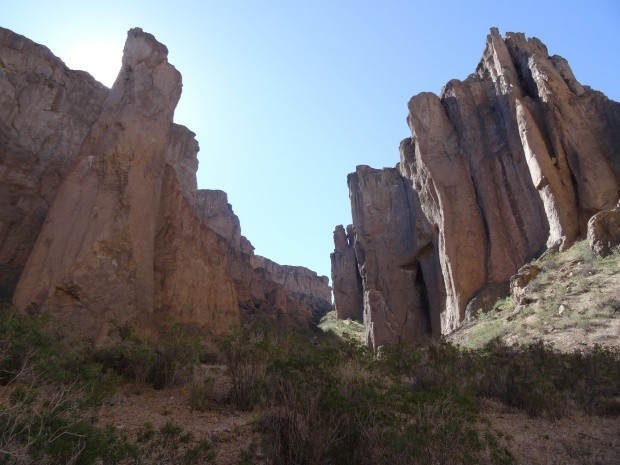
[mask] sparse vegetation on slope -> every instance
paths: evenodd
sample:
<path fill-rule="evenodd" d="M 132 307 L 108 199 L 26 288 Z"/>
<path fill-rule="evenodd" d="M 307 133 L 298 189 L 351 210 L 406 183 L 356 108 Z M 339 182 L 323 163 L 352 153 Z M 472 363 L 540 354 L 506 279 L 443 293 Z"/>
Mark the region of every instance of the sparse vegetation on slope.
<path fill-rule="evenodd" d="M 587 241 L 582 241 L 573 245 L 568 251 L 560 253 L 549 253 L 531 263 L 542 271 L 525 287 L 525 298 L 520 306 L 510 297 L 497 302 L 490 312 L 479 315 L 449 336 L 448 340 L 470 348 L 480 348 L 497 337 L 509 344 L 527 344 L 541 341 L 550 343 L 559 350 L 568 351 L 597 345 L 620 346 L 620 254 L 616 253 L 604 258 L 596 257 L 588 247 Z"/>
<path fill-rule="evenodd" d="M 364 325 L 358 321 L 350 319 L 338 319 L 335 311 L 333 310 L 324 315 L 324 316 L 321 320 L 319 326 L 320 329 L 325 332 L 332 332 L 343 339 L 347 339 L 360 344 L 360 345 L 365 343 L 365 334 Z"/>
<path fill-rule="evenodd" d="M 175 464 L 206 463 L 214 458 L 212 447 L 206 439 L 195 438 L 194 434 L 171 422 L 157 429 L 147 424 L 135 438 L 130 438 L 113 425 L 98 425 L 97 409 L 113 395 L 123 381 L 139 382 L 144 379 L 157 386 L 172 382 L 181 369 L 188 365 L 187 353 L 196 358 L 197 352 L 193 350 L 179 353 L 179 348 L 188 349 L 190 340 L 173 331 L 156 347 L 154 343 L 140 340 L 132 336 L 113 349 L 112 345 L 96 348 L 91 344 L 68 345 L 48 318 L 37 314 L 21 315 L 9 308 L 0 309 L 0 464 L 83 464 L 150 463 Z"/>

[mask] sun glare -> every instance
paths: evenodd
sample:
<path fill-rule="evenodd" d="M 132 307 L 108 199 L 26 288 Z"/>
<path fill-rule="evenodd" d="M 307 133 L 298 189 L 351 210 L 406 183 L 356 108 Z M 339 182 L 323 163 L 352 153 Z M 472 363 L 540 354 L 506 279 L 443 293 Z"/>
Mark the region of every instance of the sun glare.
<path fill-rule="evenodd" d="M 112 42 L 104 41 L 83 41 L 78 43 L 75 43 L 59 54 L 67 66 L 72 69 L 87 71 L 96 79 L 108 87 L 111 87 L 120 69 L 123 45 Z"/>

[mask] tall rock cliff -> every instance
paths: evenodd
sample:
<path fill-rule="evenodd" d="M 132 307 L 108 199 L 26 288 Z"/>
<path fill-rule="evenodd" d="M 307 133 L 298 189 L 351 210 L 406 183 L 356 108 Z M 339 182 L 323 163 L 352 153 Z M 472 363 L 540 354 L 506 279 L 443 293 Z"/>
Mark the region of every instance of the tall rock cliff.
<path fill-rule="evenodd" d="M 11 298 L 21 272 L 35 243 L 42 224 L 60 183 L 80 150 L 80 145 L 100 112 L 108 90 L 84 72 L 70 70 L 46 48 L 8 30 L 0 28 L 0 299 Z"/>
<path fill-rule="evenodd" d="M 134 324 L 140 332 L 155 334 L 162 323 L 172 320 L 197 327 L 217 336 L 245 320 L 266 319 L 287 326 L 305 326 L 332 306 L 328 280 L 302 267 L 287 267 L 271 262 L 268 270 L 254 265 L 255 258 L 251 243 L 241 235 L 240 223 L 222 191 L 197 190 L 196 179 L 198 145 L 191 130 L 171 122 L 181 91 L 181 76 L 167 60 L 167 48 L 137 27 L 128 32 L 121 72 L 110 90 L 85 73 L 68 70 L 49 50 L 7 30 L 0 28 L 0 205 L 0 289 L 19 307 L 35 304 L 51 312 L 80 336 L 104 338 L 114 322 Z M 281 279 L 281 275 L 304 276 L 302 280 Z"/>
<path fill-rule="evenodd" d="M 395 169 L 373 170 L 361 166 L 348 178 L 354 223 L 357 270 L 343 272 L 343 267 L 332 258 L 332 273 L 337 307 L 341 289 L 350 288 L 362 275 L 364 317 L 369 345 L 376 347 L 384 343 L 415 339 L 429 327 L 432 334 L 444 334 L 456 329 L 467 313 L 487 309 L 497 296 L 507 292 L 507 282 L 520 266 L 555 244 L 562 250 L 584 234 L 590 216 L 617 203 L 620 186 L 620 104 L 578 83 L 565 59 L 548 55 L 547 49 L 537 38 L 528 39 L 521 33 L 508 33 L 502 38 L 496 28 L 492 28 L 478 69 L 464 81 L 451 80 L 438 96 L 425 92 L 410 99 L 407 119 L 412 135 L 400 143 L 400 161 Z M 411 330 L 410 312 L 419 314 Z M 336 239 L 336 254 L 343 247 Z"/>

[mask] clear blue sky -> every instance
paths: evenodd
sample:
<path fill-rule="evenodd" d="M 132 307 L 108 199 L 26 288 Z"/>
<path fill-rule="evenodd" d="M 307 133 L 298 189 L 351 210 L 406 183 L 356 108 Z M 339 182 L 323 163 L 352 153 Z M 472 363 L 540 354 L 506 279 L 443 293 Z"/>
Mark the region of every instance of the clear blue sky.
<path fill-rule="evenodd" d="M 399 141 L 409 135 L 405 120 L 408 98 L 422 91 L 438 92 L 450 78 L 463 79 L 477 68 L 490 26 L 541 38 L 551 53 L 567 57 L 578 80 L 620 101 L 620 1 L 413 1 L 326 0 L 112 1 L 0 1 L 0 24 L 47 46 L 71 67 L 85 69 L 109 86 L 118 69 L 127 29 L 138 26 L 153 34 L 169 48 L 169 59 L 183 75 L 184 89 L 174 119 L 194 131 L 200 144 L 198 187 L 225 190 L 241 221 L 242 233 L 252 241 L 258 253 L 284 264 L 303 265 L 329 276 L 333 226 L 351 221 L 346 175 L 361 163 L 380 168 L 397 164 Z"/>

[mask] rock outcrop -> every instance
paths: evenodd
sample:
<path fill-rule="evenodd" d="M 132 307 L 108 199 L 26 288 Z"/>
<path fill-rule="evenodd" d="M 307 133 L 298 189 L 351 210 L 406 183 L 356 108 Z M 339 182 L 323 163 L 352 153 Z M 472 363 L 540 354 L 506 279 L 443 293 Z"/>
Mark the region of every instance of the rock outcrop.
<path fill-rule="evenodd" d="M 438 96 L 425 92 L 410 99 L 407 119 L 412 135 L 400 144 L 400 164 L 373 178 L 390 178 L 391 182 L 350 182 L 369 170 L 363 166 L 348 177 L 354 222 L 356 260 L 362 275 L 374 277 L 364 281 L 364 307 L 385 306 L 383 324 L 400 321 L 410 322 L 408 312 L 423 305 L 413 332 L 401 323 L 391 330 L 388 342 L 417 338 L 429 324 L 433 334 L 446 334 L 457 328 L 467 313 L 486 311 L 498 295 L 508 293 L 510 277 L 524 264 L 554 244 L 562 251 L 584 234 L 589 217 L 602 210 L 612 208 L 618 200 L 620 181 L 620 104 L 578 83 L 564 58 L 549 55 L 545 46 L 537 39 L 528 39 L 521 33 L 508 33 L 503 39 L 496 28 L 492 28 L 478 70 L 463 81 L 451 80 Z M 376 283 L 380 282 L 381 296 L 404 293 L 404 277 L 395 270 L 415 272 L 416 277 L 404 301 L 392 304 L 376 295 Z M 408 187 L 407 202 L 395 200 L 394 189 L 399 183 Z M 379 325 L 365 313 L 367 332 L 372 334 Z M 374 252 L 382 260 L 368 260 L 368 246 Z M 386 216 L 384 205 L 401 211 Z M 339 282 L 350 282 L 356 277 L 352 274 Z M 341 292 L 334 278 L 334 296 Z M 427 304 L 419 296 L 424 289 Z"/>
<path fill-rule="evenodd" d="M 420 265 L 411 266 L 411 261 L 426 245 L 423 238 L 413 234 L 413 229 L 416 225 L 416 211 L 413 205 L 411 187 L 395 169 L 376 170 L 365 166 L 359 166 L 356 171 L 347 177 L 351 196 L 353 221 L 355 225 L 355 251 L 363 288 L 363 317 L 366 329 L 366 340 L 369 345 L 377 347 L 393 341 L 411 342 L 430 331 L 430 322 L 428 312 L 428 301 L 422 281 L 422 270 Z"/>
<path fill-rule="evenodd" d="M 0 232 L 0 284 L 4 296 L 12 296 L 14 304 L 22 308 L 33 303 L 53 313 L 79 336 L 104 338 L 113 323 L 133 323 L 140 332 L 154 334 L 169 320 L 191 325 L 214 335 L 222 335 L 243 321 L 266 317 L 284 326 L 306 326 L 331 306 L 331 290 L 326 279 L 302 267 L 284 267 L 255 255 L 251 243 L 241 235 L 240 223 L 223 191 L 197 190 L 196 179 L 198 145 L 191 130 L 173 123 L 174 109 L 181 93 L 181 75 L 167 60 L 167 48 L 139 28 L 129 30 L 121 72 L 109 91 L 87 74 L 68 70 L 50 51 L 8 30 L 0 29 L 0 147 L 2 154 L 0 161 Z"/>
<path fill-rule="evenodd" d="M 357 262 L 354 247 L 354 234 L 353 225 L 348 225 L 346 231 L 343 226 L 339 225 L 334 232 L 334 237 L 335 251 L 330 255 L 331 261 L 332 278 L 334 293 L 334 305 L 337 317 L 340 319 L 353 319 L 362 320 L 363 316 L 363 289 L 361 276 L 359 274 Z"/>
<path fill-rule="evenodd" d="M 10 298 L 36 240 L 59 185 L 80 150 L 80 145 L 100 112 L 108 90 L 85 72 L 70 70 L 46 48 L 8 30 L 0 28 L 0 299 Z"/>
<path fill-rule="evenodd" d="M 587 230 L 587 236 L 589 245 L 593 252 L 602 257 L 606 257 L 612 253 L 620 251 L 620 201 L 617 206 L 613 209 L 601 211 L 589 219 Z"/>

